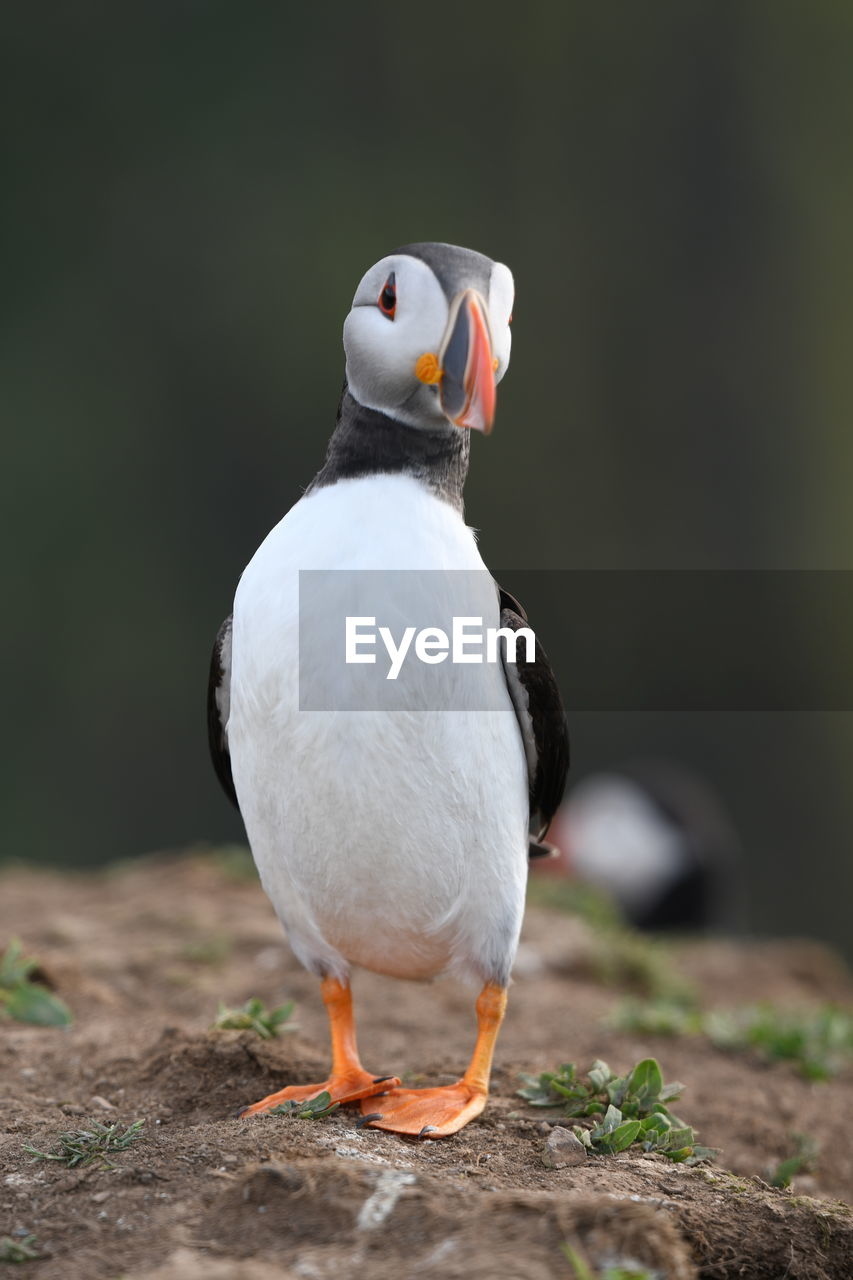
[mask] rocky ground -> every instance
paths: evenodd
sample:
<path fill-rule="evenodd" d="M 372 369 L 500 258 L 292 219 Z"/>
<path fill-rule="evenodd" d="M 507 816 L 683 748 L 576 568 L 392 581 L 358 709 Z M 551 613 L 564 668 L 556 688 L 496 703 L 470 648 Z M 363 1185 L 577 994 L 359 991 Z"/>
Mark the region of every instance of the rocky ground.
<path fill-rule="evenodd" d="M 0 1269 L 45 1280 L 231 1280 L 364 1276 L 526 1280 L 573 1276 L 566 1243 L 596 1267 L 625 1258 L 661 1277 L 780 1277 L 840 1280 L 853 1274 L 853 1151 L 853 1072 L 824 1083 L 807 1081 L 790 1065 L 714 1049 L 703 1036 L 653 1037 L 611 1030 L 606 1019 L 625 991 L 602 981 L 602 937 L 581 920 L 548 907 L 531 906 L 496 1064 L 493 1096 L 484 1115 L 452 1139 L 415 1142 L 355 1127 L 357 1112 L 346 1109 L 314 1122 L 272 1115 L 241 1121 L 236 1110 L 286 1082 L 322 1078 L 326 1067 L 326 1027 L 316 982 L 294 962 L 266 899 L 239 855 L 198 852 L 81 876 L 12 868 L 0 876 L 0 952 L 12 935 L 41 960 L 43 976 L 74 1011 L 74 1025 L 64 1030 L 0 1023 L 0 1234 L 18 1243 L 32 1234 L 37 1258 Z M 677 1112 L 720 1152 L 718 1163 L 690 1168 L 634 1151 L 555 1170 L 542 1161 L 553 1112 L 532 1109 L 516 1095 L 520 1074 L 602 1057 L 620 1072 L 649 1054 L 659 1058 L 666 1078 L 687 1085 Z M 463 1069 L 473 1042 L 473 993 L 446 982 L 417 987 L 359 973 L 355 986 L 362 1055 L 369 1068 L 417 1083 L 448 1082 Z M 675 945 L 665 962 L 697 984 L 707 1007 L 766 1000 L 782 1005 L 852 1004 L 853 984 L 838 960 L 815 944 L 712 942 Z M 33 1161 L 21 1144 L 48 1151 L 63 1130 L 142 1119 L 144 1135 L 106 1169 Z M 271 1005 L 295 998 L 298 1029 L 267 1041 L 245 1031 L 211 1031 L 219 1000 L 237 1006 L 253 995 Z M 794 1133 L 808 1133 L 820 1150 L 814 1167 L 785 1192 L 768 1186 L 769 1173 L 792 1149 Z"/>

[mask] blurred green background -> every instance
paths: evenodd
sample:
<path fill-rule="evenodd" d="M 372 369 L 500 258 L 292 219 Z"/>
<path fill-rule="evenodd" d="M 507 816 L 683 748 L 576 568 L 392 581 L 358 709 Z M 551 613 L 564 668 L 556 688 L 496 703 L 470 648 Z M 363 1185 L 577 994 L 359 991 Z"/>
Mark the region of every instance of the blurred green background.
<path fill-rule="evenodd" d="M 511 569 L 850 568 L 853 377 L 853 6 L 841 0 L 431 6 L 233 4 L 154 0 L 110 6 L 80 2 L 7 14 L 1 58 L 5 152 L 2 372 L 5 625 L 1 856 L 79 865 L 241 832 L 208 767 L 203 713 L 209 648 L 244 563 L 317 470 L 332 426 L 342 374 L 341 325 L 362 271 L 401 242 L 439 238 L 475 247 L 510 264 L 517 281 L 512 372 L 502 387 L 496 434 L 475 442 L 467 509 L 490 565 Z M 851 714 L 626 714 L 586 711 L 572 718 L 575 778 L 638 753 L 677 758 L 711 779 L 741 831 L 754 928 L 848 941 L 852 883 Z M 832 665 L 851 661 L 831 632 L 802 620 L 796 639 Z M 553 654 L 569 704 L 578 678 Z M 552 610 L 571 614 L 571 577 Z M 549 618 L 535 618 L 547 646 Z"/>

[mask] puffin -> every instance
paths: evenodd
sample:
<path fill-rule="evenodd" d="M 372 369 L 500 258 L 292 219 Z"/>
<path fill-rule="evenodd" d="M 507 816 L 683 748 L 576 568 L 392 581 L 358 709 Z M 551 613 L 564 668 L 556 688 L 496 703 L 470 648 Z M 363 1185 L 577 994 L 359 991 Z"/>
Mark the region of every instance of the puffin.
<path fill-rule="evenodd" d="M 627 922 L 641 931 L 678 933 L 735 930 L 742 926 L 743 902 L 737 870 L 740 856 L 739 839 L 721 801 L 709 782 L 677 761 L 642 757 L 587 776 L 572 789 L 555 816 L 549 834 L 557 855 L 537 868 L 543 875 L 572 877 L 609 893 Z"/>
<path fill-rule="evenodd" d="M 547 849 L 541 842 L 562 798 L 568 766 L 567 717 L 553 671 L 520 603 L 491 577 L 464 517 L 463 494 L 473 431 L 489 435 L 495 418 L 496 388 L 509 367 L 514 283 L 509 268 L 472 249 L 431 242 L 406 245 L 373 264 L 358 284 L 343 330 L 346 376 L 325 461 L 303 495 L 264 539 L 239 580 L 232 608 L 215 639 L 208 683 L 208 737 L 216 775 L 241 815 L 262 884 L 299 962 L 318 978 L 331 1032 L 331 1065 L 327 1080 L 289 1084 L 240 1111 L 247 1117 L 327 1092 L 333 1102 L 360 1106 L 360 1125 L 423 1138 L 450 1136 L 483 1111 L 523 916 L 528 858 Z M 397 1077 L 364 1067 L 358 1052 L 350 977 L 354 967 L 417 982 L 448 973 L 476 985 L 476 1039 L 469 1064 L 455 1084 L 405 1089 Z M 406 620 L 446 617 L 450 597 L 454 617 L 479 621 L 496 642 L 480 661 L 421 646 L 423 661 L 409 654 L 405 697 L 392 699 L 376 645 L 362 637 L 363 666 L 345 665 L 342 609 L 365 615 L 359 584 L 369 588 L 370 615 Z M 366 672 L 377 677 L 360 704 L 348 697 L 343 680 Z M 306 633 L 306 599 L 314 620 Z"/>

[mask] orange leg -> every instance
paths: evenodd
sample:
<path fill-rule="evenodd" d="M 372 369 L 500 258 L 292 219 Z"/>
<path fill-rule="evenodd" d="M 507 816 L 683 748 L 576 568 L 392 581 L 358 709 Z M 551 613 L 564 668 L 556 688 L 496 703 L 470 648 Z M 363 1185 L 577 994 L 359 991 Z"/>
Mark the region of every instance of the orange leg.
<path fill-rule="evenodd" d="M 288 1100 L 308 1100 L 325 1091 L 330 1093 L 332 1101 L 346 1103 L 371 1096 L 399 1083 L 396 1077 L 376 1077 L 362 1068 L 357 1048 L 350 986 L 331 978 L 325 978 L 320 987 L 329 1018 L 332 1050 L 332 1069 L 328 1079 L 322 1083 L 287 1087 L 242 1110 L 239 1114 L 246 1116 L 268 1111 L 277 1105 Z"/>
<path fill-rule="evenodd" d="M 494 1047 L 503 1018 L 507 1000 L 506 989 L 491 983 L 484 987 L 477 1001 L 478 1035 L 472 1059 L 462 1079 L 455 1084 L 438 1088 L 409 1089 L 394 1087 L 380 1097 L 365 1098 L 362 1102 L 363 1124 L 399 1133 L 438 1138 L 455 1133 L 483 1110 L 487 1098 Z"/>

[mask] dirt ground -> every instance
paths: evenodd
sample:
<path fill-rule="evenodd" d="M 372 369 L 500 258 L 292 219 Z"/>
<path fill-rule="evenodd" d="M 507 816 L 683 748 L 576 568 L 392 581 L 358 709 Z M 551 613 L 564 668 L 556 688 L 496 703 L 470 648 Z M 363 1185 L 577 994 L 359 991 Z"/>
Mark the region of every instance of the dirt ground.
<path fill-rule="evenodd" d="M 698 1038 L 662 1039 L 614 1031 L 603 1020 L 622 994 L 590 977 L 589 957 L 595 941 L 585 923 L 551 909 L 530 908 L 496 1065 L 493 1096 L 484 1115 L 450 1140 L 417 1142 L 354 1127 L 359 1113 L 348 1108 L 317 1122 L 270 1116 L 239 1120 L 235 1111 L 285 1083 L 322 1079 L 326 1069 L 326 1025 L 316 981 L 297 967 L 259 885 L 225 857 L 196 853 L 178 858 L 152 858 L 94 876 L 12 869 L 0 876 L 0 950 L 16 934 L 75 1014 L 68 1031 L 0 1024 L 0 1236 L 36 1235 L 40 1260 L 0 1266 L 0 1272 L 61 1280 L 267 1280 L 276 1277 L 454 1278 L 504 1280 L 572 1277 L 566 1241 L 595 1265 L 627 1259 L 671 1280 L 701 1277 L 853 1277 L 853 1216 L 843 1203 L 853 1192 L 853 1072 L 826 1083 L 808 1083 L 791 1066 L 720 1052 Z M 716 1165 L 687 1168 L 647 1154 L 589 1158 L 580 1167 L 549 1169 L 541 1161 L 547 1126 L 558 1115 L 530 1108 L 516 1095 L 519 1071 L 537 1072 L 571 1059 L 585 1068 L 598 1056 L 620 1071 L 651 1054 L 660 1059 L 666 1078 L 688 1086 L 676 1110 L 722 1153 Z M 462 1071 L 473 1043 L 473 993 L 450 983 L 416 986 L 359 973 L 354 985 L 363 1060 L 376 1074 L 395 1073 L 414 1083 L 448 1082 Z M 699 984 L 710 1007 L 764 999 L 792 1005 L 853 1001 L 853 985 L 840 963 L 815 943 L 694 943 L 677 945 L 674 963 Z M 31 1161 L 21 1144 L 48 1149 L 58 1133 L 94 1121 L 145 1121 L 143 1138 L 116 1159 L 118 1169 L 77 1169 Z M 271 1005 L 294 997 L 298 1030 L 268 1042 L 248 1033 L 210 1031 L 219 1000 L 236 1006 L 255 994 Z M 763 1182 L 769 1168 L 790 1152 L 794 1132 L 811 1134 L 821 1146 L 816 1168 L 782 1192 Z"/>

